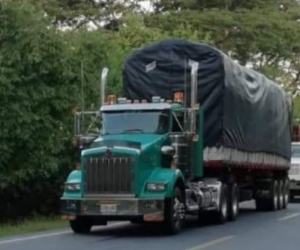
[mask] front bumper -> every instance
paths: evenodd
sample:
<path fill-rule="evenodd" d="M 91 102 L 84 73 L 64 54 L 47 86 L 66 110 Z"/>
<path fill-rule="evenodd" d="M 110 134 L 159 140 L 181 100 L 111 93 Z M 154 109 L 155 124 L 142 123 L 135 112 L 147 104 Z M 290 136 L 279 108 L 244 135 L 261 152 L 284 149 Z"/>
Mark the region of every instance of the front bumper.
<path fill-rule="evenodd" d="M 127 198 L 85 198 L 79 199 L 65 198 L 61 198 L 61 214 L 65 219 L 71 218 L 75 218 L 78 216 L 85 216 L 100 217 L 104 219 L 114 220 L 123 219 L 121 220 L 131 219 L 137 217 L 142 217 L 144 221 L 164 221 L 164 199 L 149 199 Z"/>

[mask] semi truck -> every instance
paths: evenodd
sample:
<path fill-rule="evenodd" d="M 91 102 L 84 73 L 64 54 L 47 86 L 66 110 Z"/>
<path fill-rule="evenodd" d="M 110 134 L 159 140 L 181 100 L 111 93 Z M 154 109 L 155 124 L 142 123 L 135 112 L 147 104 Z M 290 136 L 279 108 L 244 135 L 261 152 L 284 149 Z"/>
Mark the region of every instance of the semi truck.
<path fill-rule="evenodd" d="M 123 90 L 120 96 L 106 93 L 108 68 L 103 68 L 101 80 L 101 108 L 95 111 L 77 111 L 75 115 L 75 141 L 78 148 L 80 161 L 67 178 L 61 200 L 61 214 L 63 219 L 68 220 L 74 233 L 89 233 L 94 225 L 106 225 L 108 221 L 124 220 L 134 223 L 150 223 L 158 226 L 170 234 L 176 234 L 180 232 L 188 215 L 196 217 L 200 223 L 203 219 L 222 224 L 237 219 L 241 202 L 254 200 L 258 211 L 275 211 L 287 208 L 289 200 L 289 172 L 291 153 L 291 118 L 292 106 L 291 99 L 279 85 L 262 74 L 239 64 L 223 52 L 212 46 L 192 41 L 177 39 L 169 39 L 146 45 L 135 51 L 126 58 L 122 71 Z M 98 124 L 95 133 L 81 132 L 83 118 L 91 113 Z"/>
<path fill-rule="evenodd" d="M 290 187 L 289 185 L 290 197 L 290 202 L 295 202 L 296 200 L 296 196 L 300 196 L 300 138 L 300 127 L 298 124 L 293 126 L 292 148 L 291 159 L 291 167 L 289 171 Z"/>
<path fill-rule="evenodd" d="M 289 171 L 290 187 L 289 186 L 290 194 L 290 202 L 295 202 L 296 200 L 296 196 L 299 196 L 300 194 L 300 142 L 298 141 L 293 141 L 292 144 L 292 150 L 291 163 L 291 167 Z"/>

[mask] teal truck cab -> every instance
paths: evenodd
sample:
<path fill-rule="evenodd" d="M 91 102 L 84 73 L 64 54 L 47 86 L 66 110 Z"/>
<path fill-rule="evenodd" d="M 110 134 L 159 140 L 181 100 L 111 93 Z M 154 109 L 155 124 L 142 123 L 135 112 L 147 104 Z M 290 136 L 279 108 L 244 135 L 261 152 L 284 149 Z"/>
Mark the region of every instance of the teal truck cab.
<path fill-rule="evenodd" d="M 196 98 L 192 95 L 192 105 L 188 108 L 183 108 L 183 92 L 176 92 L 173 100 L 164 100 L 158 96 L 153 96 L 151 103 L 143 100 L 129 100 L 110 95 L 102 106 L 96 117 L 102 121 L 102 127 L 99 135 L 78 135 L 78 140 L 81 145 L 88 145 L 81 153 L 81 161 L 80 168 L 69 174 L 65 186 L 65 190 L 61 199 L 61 210 L 63 219 L 70 220 L 70 225 L 75 233 L 88 233 L 93 225 L 104 225 L 110 220 L 129 220 L 136 223 L 149 222 L 162 223 L 168 233 L 176 233 L 181 229 L 186 213 L 199 213 L 204 210 L 214 210 L 219 216 L 219 221 L 225 221 L 227 214 L 227 205 L 226 196 L 223 195 L 224 187 L 218 180 L 203 180 L 202 139 L 202 110 L 196 102 Z M 103 72 L 102 94 L 105 91 L 107 68 Z M 76 117 L 76 127 L 79 128 L 78 122 L 85 112 L 77 112 Z M 197 63 L 191 75 L 197 75 Z M 193 88 L 198 87 L 194 77 Z"/>

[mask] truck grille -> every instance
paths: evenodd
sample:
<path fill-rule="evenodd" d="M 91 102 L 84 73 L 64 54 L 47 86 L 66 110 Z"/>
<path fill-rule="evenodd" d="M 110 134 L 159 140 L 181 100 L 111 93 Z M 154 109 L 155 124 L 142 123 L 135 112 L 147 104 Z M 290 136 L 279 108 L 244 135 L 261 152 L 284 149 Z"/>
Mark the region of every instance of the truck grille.
<path fill-rule="evenodd" d="M 132 157 L 115 157 L 109 158 L 103 157 L 89 158 L 86 167 L 85 184 L 86 182 L 85 191 L 86 194 L 133 194 L 133 189 L 132 185 L 133 183 L 133 162 L 134 162 Z"/>

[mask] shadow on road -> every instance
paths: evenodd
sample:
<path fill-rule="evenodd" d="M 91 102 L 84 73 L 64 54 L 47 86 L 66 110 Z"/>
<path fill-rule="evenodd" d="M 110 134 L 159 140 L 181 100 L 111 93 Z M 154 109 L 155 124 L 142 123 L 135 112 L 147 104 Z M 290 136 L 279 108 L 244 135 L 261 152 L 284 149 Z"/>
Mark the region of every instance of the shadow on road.
<path fill-rule="evenodd" d="M 104 227 L 98 230 L 94 230 L 88 235 L 95 236 L 99 235 L 103 236 L 124 237 L 164 237 L 169 237 L 164 232 L 162 226 L 158 224 L 154 225 L 134 225 L 129 223 L 121 226 L 116 226 L 112 228 L 106 228 Z M 213 223 L 203 222 L 199 223 L 196 216 L 189 216 L 186 221 L 184 228 L 183 233 L 186 233 L 196 229 L 203 229 L 213 227 L 221 227 L 225 225 L 217 225 Z M 248 217 L 257 216 L 258 213 L 252 208 L 241 208 L 239 217 L 238 221 L 242 220 Z"/>
<path fill-rule="evenodd" d="M 242 204 L 240 208 L 240 213 L 237 221 L 233 222 L 229 222 L 222 225 L 218 225 L 211 222 L 203 222 L 199 223 L 196 216 L 189 216 L 186 221 L 184 228 L 180 234 L 183 235 L 192 233 L 196 234 L 201 233 L 209 229 L 207 228 L 215 230 L 220 229 L 228 231 L 232 230 L 236 230 L 237 226 L 241 230 L 243 228 L 247 228 L 251 227 L 256 228 L 258 223 L 272 221 L 277 220 L 278 218 L 283 216 L 287 213 L 295 213 L 300 211 L 300 204 L 290 204 L 288 210 L 282 210 L 275 212 L 257 212 L 253 202 Z M 154 225 L 135 225 L 128 222 L 120 226 L 121 225 L 106 228 L 105 226 L 100 229 L 93 230 L 89 235 L 92 236 L 107 236 L 115 238 L 116 237 L 141 237 L 145 238 L 158 237 L 169 237 L 164 232 L 162 226 L 158 224 Z"/>

